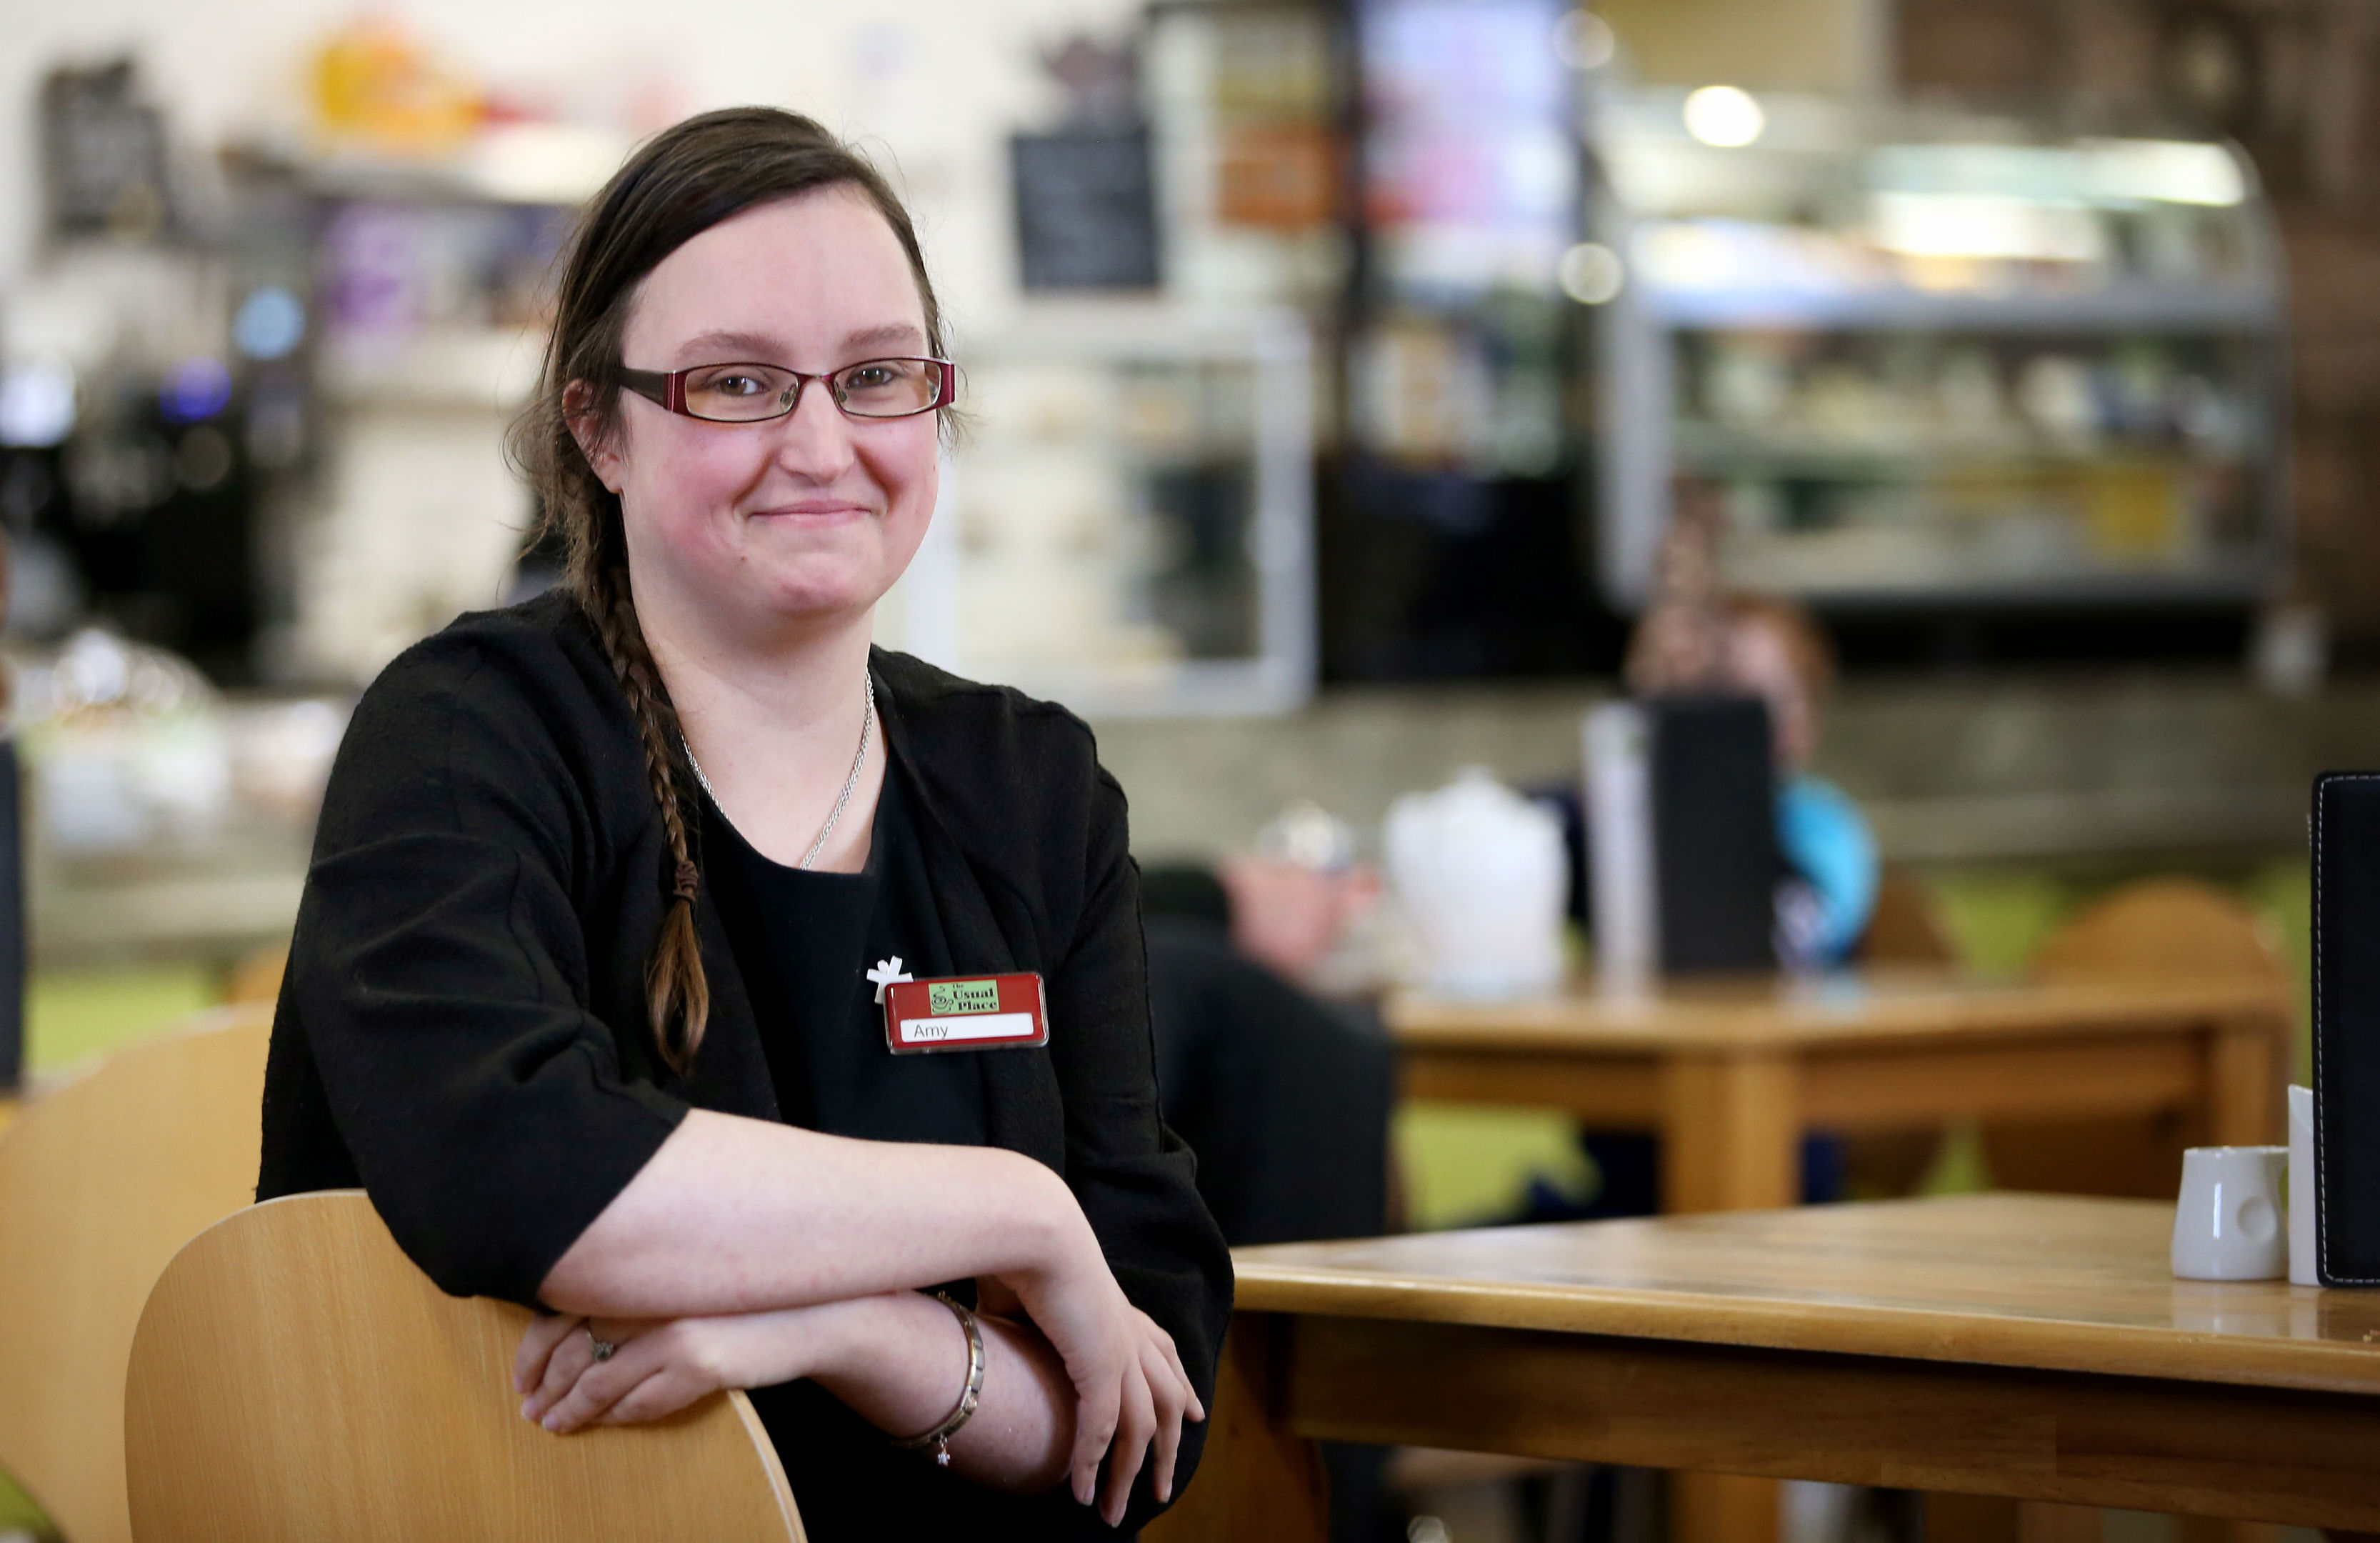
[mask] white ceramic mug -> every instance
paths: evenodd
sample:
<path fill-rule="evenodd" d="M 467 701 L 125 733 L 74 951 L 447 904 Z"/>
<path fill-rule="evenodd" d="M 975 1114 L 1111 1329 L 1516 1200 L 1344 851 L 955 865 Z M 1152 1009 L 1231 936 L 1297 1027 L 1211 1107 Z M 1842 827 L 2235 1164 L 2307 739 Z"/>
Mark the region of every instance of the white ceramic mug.
<path fill-rule="evenodd" d="M 2192 1148 L 2187 1150 L 2171 1244 L 2171 1270 L 2177 1277 L 2198 1280 L 2240 1281 L 2279 1278 L 2288 1272 L 2288 1250 L 2281 1199 L 2281 1182 L 2287 1167 L 2288 1148 L 2282 1146 Z"/>

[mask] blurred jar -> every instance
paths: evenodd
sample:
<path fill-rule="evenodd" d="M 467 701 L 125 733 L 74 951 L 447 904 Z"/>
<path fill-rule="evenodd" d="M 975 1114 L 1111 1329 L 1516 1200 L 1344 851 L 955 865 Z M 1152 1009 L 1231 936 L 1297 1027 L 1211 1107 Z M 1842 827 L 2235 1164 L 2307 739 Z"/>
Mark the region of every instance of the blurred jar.
<path fill-rule="evenodd" d="M 194 666 L 170 652 L 133 643 L 102 628 L 87 628 L 73 634 L 55 654 L 20 666 L 15 723 L 32 773 L 36 828 L 48 845 L 63 853 L 88 855 L 130 850 L 162 842 L 185 844 L 209 837 L 220 825 L 230 803 L 232 774 L 228 738 L 217 694 Z"/>
<path fill-rule="evenodd" d="M 1554 813 L 1503 786 L 1487 771 L 1474 767 L 1443 790 L 1402 796 L 1390 808 L 1384 837 L 1390 887 L 1414 934 L 1422 982 L 1434 990 L 1474 997 L 1512 996 L 1550 990 L 1561 981 L 1568 862 L 1560 822 Z"/>

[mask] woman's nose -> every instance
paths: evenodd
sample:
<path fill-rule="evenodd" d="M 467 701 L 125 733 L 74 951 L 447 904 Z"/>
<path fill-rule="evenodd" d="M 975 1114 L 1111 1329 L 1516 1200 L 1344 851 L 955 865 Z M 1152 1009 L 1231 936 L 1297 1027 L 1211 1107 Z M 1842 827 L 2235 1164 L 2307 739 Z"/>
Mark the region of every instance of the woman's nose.
<path fill-rule="evenodd" d="M 778 421 L 776 458 L 788 471 L 821 481 L 832 480 L 849 468 L 855 456 L 850 422 L 836 404 L 829 383 L 814 378 L 805 383 L 793 410 Z"/>

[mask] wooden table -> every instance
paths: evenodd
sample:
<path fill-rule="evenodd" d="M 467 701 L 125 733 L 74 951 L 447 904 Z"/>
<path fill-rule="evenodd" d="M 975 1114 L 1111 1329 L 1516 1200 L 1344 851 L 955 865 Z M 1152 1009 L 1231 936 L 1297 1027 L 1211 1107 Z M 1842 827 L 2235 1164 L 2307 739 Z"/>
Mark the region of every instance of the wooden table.
<path fill-rule="evenodd" d="M 1799 1198 L 1799 1140 L 1806 1131 L 1900 1129 L 1965 1118 L 2022 1120 L 2185 1112 L 2193 1142 L 2252 1145 L 2279 1137 L 2294 1011 L 2285 985 L 2240 978 L 1982 983 L 1937 974 L 1881 974 L 1669 985 L 1634 993 L 1580 988 L 1560 996 L 1487 1003 L 1398 994 L 1384 1014 L 1401 1046 L 1406 1097 L 1561 1108 L 1597 1126 L 1660 1134 L 1664 1210 L 1675 1213 L 1788 1206 Z"/>
<path fill-rule="evenodd" d="M 1238 1306 L 1200 1478 L 1152 1539 L 1318 1538 L 1324 1535 L 1310 1439 L 1393 1443 L 2058 1502 L 2031 1513 L 2072 1537 L 2073 1505 L 2380 1530 L 2380 1294 L 2172 1280 L 2167 1261 L 2171 1209 L 2155 1202 L 1996 1195 L 1741 1214 L 1477 1231 L 1239 1250 Z M 1707 1489 L 1672 1525 L 1682 1543 L 1774 1536 L 1774 1487 Z"/>

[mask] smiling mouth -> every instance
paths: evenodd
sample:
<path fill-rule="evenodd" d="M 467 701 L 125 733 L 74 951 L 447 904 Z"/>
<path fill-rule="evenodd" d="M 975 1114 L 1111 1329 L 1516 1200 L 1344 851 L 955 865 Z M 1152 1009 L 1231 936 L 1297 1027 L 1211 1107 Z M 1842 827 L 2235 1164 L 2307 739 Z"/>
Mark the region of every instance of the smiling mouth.
<path fill-rule="evenodd" d="M 790 519 L 814 523 L 828 523 L 868 516 L 871 511 L 864 504 L 839 503 L 801 503 L 753 511 L 750 517 L 762 518 Z"/>

